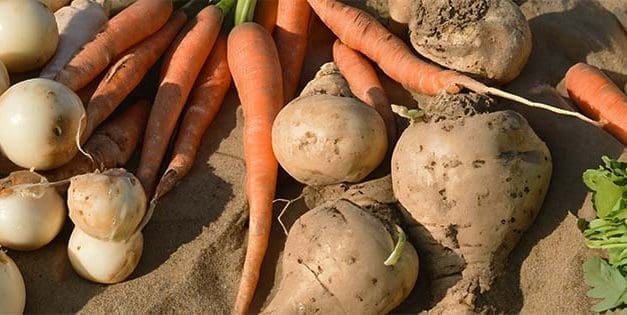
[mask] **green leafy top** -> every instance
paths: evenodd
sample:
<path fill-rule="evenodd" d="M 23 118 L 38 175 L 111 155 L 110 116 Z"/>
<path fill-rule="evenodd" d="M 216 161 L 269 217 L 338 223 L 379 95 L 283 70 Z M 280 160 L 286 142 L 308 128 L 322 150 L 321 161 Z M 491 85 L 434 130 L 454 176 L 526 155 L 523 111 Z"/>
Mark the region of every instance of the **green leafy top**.
<path fill-rule="evenodd" d="M 607 251 L 608 260 L 597 257 L 593 257 L 584 264 L 584 281 L 593 288 L 587 293 L 590 297 L 602 299 L 602 301 L 593 307 L 593 311 L 602 312 L 627 305 L 627 164 L 604 156 L 602 159 L 604 164 L 597 169 L 591 169 L 584 172 L 583 177 L 584 184 L 592 191 L 592 200 L 597 217 L 589 222 L 583 222 L 582 227 L 587 246 L 596 249 L 603 249 Z"/>

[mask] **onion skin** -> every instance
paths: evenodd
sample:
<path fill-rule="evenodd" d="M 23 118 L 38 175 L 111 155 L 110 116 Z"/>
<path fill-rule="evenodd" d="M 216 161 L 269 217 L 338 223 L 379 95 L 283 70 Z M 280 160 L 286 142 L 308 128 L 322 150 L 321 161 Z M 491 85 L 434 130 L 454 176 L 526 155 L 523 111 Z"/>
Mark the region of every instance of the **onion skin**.
<path fill-rule="evenodd" d="M 55 188 L 42 186 L 17 190 L 13 185 L 43 183 L 48 183 L 44 177 L 36 173 L 27 171 L 16 171 L 0 181 L 0 245 L 11 249 L 25 251 L 36 250 L 46 245 L 55 238 L 60 231 L 65 221 L 66 212 L 64 202 Z"/>

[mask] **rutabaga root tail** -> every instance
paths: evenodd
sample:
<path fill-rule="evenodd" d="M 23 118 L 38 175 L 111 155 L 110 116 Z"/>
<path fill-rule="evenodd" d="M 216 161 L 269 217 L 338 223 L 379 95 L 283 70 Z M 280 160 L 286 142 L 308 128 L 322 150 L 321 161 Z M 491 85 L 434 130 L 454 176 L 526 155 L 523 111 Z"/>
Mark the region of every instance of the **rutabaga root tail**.
<path fill-rule="evenodd" d="M 291 200 L 279 198 L 274 200 L 273 203 L 278 202 L 283 202 L 287 203 L 285 204 L 277 218 L 277 219 L 283 230 L 285 235 L 287 236 L 288 234 L 288 230 L 282 220 L 282 217 L 289 208 L 291 204 L 303 198 L 305 193 L 301 193 L 299 196 Z"/>
<path fill-rule="evenodd" d="M 529 107 L 537 108 L 552 112 L 561 115 L 574 117 L 592 125 L 598 127 L 603 127 L 602 123 L 593 120 L 577 112 L 566 110 L 542 103 L 531 101 L 519 96 L 499 89 L 487 86 L 475 80 L 468 77 L 462 77 L 458 84 L 474 92 L 481 94 L 492 95 L 516 102 Z"/>
<path fill-rule="evenodd" d="M 92 155 L 87 152 L 82 148 L 81 141 L 81 136 L 83 128 L 85 125 L 87 117 L 85 112 L 84 111 L 80 118 L 75 139 L 77 147 L 81 154 L 85 155 L 92 163 L 93 165 L 97 164 Z"/>

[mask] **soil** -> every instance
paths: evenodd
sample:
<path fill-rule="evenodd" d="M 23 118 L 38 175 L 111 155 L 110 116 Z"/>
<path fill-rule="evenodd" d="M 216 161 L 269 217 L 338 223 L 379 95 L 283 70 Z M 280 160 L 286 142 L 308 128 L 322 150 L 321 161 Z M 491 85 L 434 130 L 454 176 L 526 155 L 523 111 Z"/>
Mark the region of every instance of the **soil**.
<path fill-rule="evenodd" d="M 125 314 L 146 313 L 229 314 L 236 292 L 245 251 L 247 224 L 247 209 L 244 188 L 244 166 L 242 144 L 242 113 L 234 89 L 228 94 L 222 110 L 208 131 L 192 171 L 175 189 L 161 200 L 151 221 L 144 230 L 145 248 L 139 266 L 127 281 L 113 285 L 99 285 L 81 278 L 71 269 L 65 248 L 73 225 L 68 221 L 60 235 L 50 244 L 35 252 L 7 251 L 22 270 L 27 289 L 27 313 L 64 313 Z M 626 159 L 625 147 L 605 132 L 576 120 L 498 100 L 493 109 L 508 108 L 520 112 L 550 148 L 554 162 L 553 178 L 541 212 L 510 256 L 506 269 L 487 294 L 482 295 L 480 303 L 488 312 L 542 314 L 586 314 L 594 302 L 584 295 L 588 288 L 583 284 L 581 264 L 591 253 L 584 247 L 582 237 L 576 226 L 576 215 L 589 215 L 591 207 L 587 191 L 581 181 L 581 173 L 588 168 L 596 168 L 602 155 Z M 572 109 L 572 105 L 559 96 L 560 82 L 569 66 L 582 60 L 601 68 L 622 88 L 627 81 L 627 34 L 611 11 L 621 7 L 624 0 L 564 0 L 560 1 L 528 0 L 518 1 L 531 26 L 534 48 L 528 63 L 519 77 L 503 88 L 534 100 Z M 285 238 L 280 224 L 274 219 L 271 243 L 262 271 L 262 276 L 251 312 L 257 313 L 271 295 Z M 309 81 L 321 65 L 331 60 L 332 34 L 314 17 L 302 82 Z M 417 313 L 425 310 L 426 283 L 420 278 L 410 297 L 394 312 L 399 313 Z M 389 79 L 384 79 L 384 85 L 393 103 L 408 106 L 421 104 L 420 97 L 415 101 L 408 92 Z M 303 188 L 282 174 L 277 198 L 295 198 Z M 282 221 L 289 227 L 307 208 L 303 199 L 291 204 Z M 390 182 L 383 179 L 374 183 L 375 199 L 390 200 L 385 191 Z M 316 189 L 319 201 L 334 198 L 345 188 L 326 189 Z M 276 203 L 275 214 L 279 213 L 284 204 Z M 371 179 L 386 175 L 375 172 Z M 344 187 L 356 196 L 361 194 Z"/>

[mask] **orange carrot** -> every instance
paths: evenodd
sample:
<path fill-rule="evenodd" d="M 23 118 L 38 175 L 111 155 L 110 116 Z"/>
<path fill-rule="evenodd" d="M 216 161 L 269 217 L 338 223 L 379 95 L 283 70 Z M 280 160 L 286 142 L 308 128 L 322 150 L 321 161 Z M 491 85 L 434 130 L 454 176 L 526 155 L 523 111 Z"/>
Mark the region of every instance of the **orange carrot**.
<path fill-rule="evenodd" d="M 220 31 L 224 13 L 218 6 L 211 5 L 201 10 L 195 18 L 189 22 L 177 37 L 173 45 L 168 64 L 164 65 L 167 69 L 162 77 L 150 115 L 144 139 L 137 175 L 149 197 L 152 193 L 157 176 L 171 137 L 188 96 L 198 75 L 210 52 Z"/>
<path fill-rule="evenodd" d="M 168 167 L 156 188 L 154 199 L 158 199 L 169 191 L 190 171 L 201 143 L 202 137 L 222 106 L 223 100 L 231 83 L 231 76 L 227 61 L 227 36 L 222 33 L 217 40 L 212 51 L 198 77 L 194 88 L 174 146 L 173 156 Z"/>
<path fill-rule="evenodd" d="M 271 142 L 271 130 L 274 119 L 284 102 L 281 78 L 281 68 L 277 50 L 273 40 L 268 31 L 257 23 L 243 23 L 232 30 L 228 39 L 228 62 L 242 105 L 244 117 L 243 144 L 246 167 L 246 179 L 245 186 L 249 211 L 249 230 L 246 256 L 234 309 L 235 314 L 246 314 L 253 298 L 258 281 L 261 267 L 269 241 L 272 216 L 272 202 L 274 198 L 277 180 L 278 164 L 273 152 Z"/>
<path fill-rule="evenodd" d="M 584 114 L 593 119 L 599 121 L 603 124 L 603 128 L 613 135 L 624 144 L 627 144 L 627 97 L 605 74 L 595 67 L 584 63 L 578 63 L 570 68 L 565 75 L 565 86 L 569 95 L 575 102 Z"/>
<path fill-rule="evenodd" d="M 396 137 L 396 123 L 394 114 L 391 110 L 389 101 L 375 70 L 367 59 L 358 52 L 345 45 L 341 41 L 336 40 L 333 46 L 333 58 L 342 75 L 346 79 L 353 94 L 362 101 L 376 109 L 385 121 L 387 130 L 389 143 L 393 144 Z"/>
<path fill-rule="evenodd" d="M 178 33 L 188 20 L 197 14 L 202 7 L 189 5 L 177 10 L 160 30 L 122 54 L 115 64 L 110 68 L 91 98 L 87 106 L 85 130 L 81 136 L 81 143 L 85 142 L 93 132 L 95 128 L 107 118 L 137 86 L 146 74 L 168 47 Z M 191 3 L 202 3 L 192 1 Z"/>
<path fill-rule="evenodd" d="M 283 81 L 285 104 L 294 98 L 299 83 L 307 46 L 307 39 L 311 9 L 305 0 L 279 0 L 276 27 L 273 34 L 281 63 L 283 74 Z"/>
<path fill-rule="evenodd" d="M 102 31 L 97 35 L 95 39 L 84 46 L 60 72 L 54 78 L 76 92 L 90 82 L 103 71 L 114 58 L 127 49 L 160 29 L 167 21 L 172 12 L 172 4 L 170 0 L 139 0 L 111 19 Z"/>
<path fill-rule="evenodd" d="M 430 95 L 434 95 L 444 90 L 454 93 L 459 92 L 460 88 L 456 85 L 466 77 L 452 70 L 444 70 L 437 66 L 423 61 L 414 55 L 407 45 L 391 33 L 375 19 L 363 11 L 334 0 L 307 0 L 312 8 L 328 28 L 345 44 L 351 48 L 359 51 L 378 64 L 381 69 L 390 77 L 396 81 L 417 92 Z"/>
<path fill-rule="evenodd" d="M 44 174 L 50 181 L 64 180 L 73 176 L 99 170 L 124 166 L 131 157 L 145 128 L 150 108 L 150 103 L 145 100 L 140 100 L 132 105 L 121 113 L 98 128 L 93 135 L 85 145 L 84 148 L 93 158 L 93 162 L 84 155 L 78 154 L 67 164 L 57 169 L 48 172 Z"/>
<path fill-rule="evenodd" d="M 261 0 L 257 2 L 257 3 L 254 15 L 254 22 L 255 22 L 261 25 L 271 34 L 274 29 L 277 22 L 277 12 L 278 0 Z"/>

